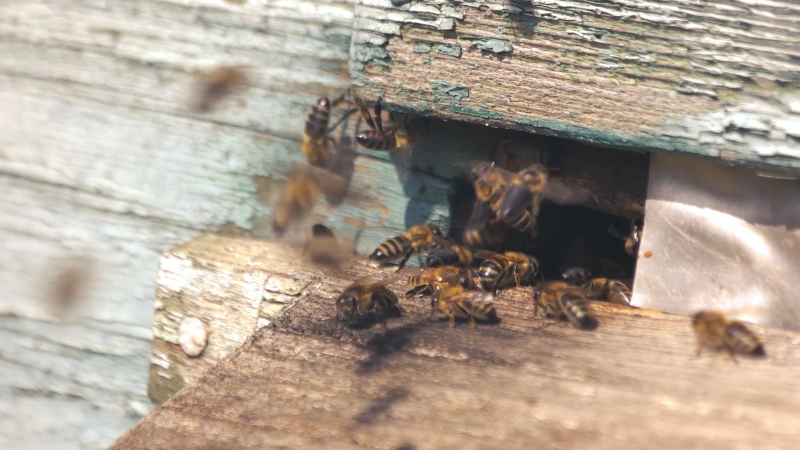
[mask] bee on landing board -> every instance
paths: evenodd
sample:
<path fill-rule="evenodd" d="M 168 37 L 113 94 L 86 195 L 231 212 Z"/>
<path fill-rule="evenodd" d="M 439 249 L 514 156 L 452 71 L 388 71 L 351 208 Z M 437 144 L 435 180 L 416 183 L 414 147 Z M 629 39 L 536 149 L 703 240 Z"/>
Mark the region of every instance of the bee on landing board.
<path fill-rule="evenodd" d="M 417 253 L 427 252 L 430 248 L 434 238 L 442 238 L 443 234 L 441 229 L 436 223 L 427 223 L 429 224 L 412 226 L 404 233 L 388 240 L 384 242 L 368 257 L 382 264 L 388 263 L 402 257 L 398 267 L 398 271 L 403 268 L 412 254 Z"/>
<path fill-rule="evenodd" d="M 501 254 L 483 250 L 474 253 L 476 257 L 484 260 L 481 264 L 478 270 L 478 279 L 483 289 L 487 291 L 492 291 L 495 296 L 498 290 L 514 282 L 518 288 L 523 284 L 531 282 L 538 271 L 538 261 L 534 257 L 518 252 L 505 252 Z"/>
<path fill-rule="evenodd" d="M 398 276 L 379 281 L 371 277 L 365 277 L 355 281 L 342 292 L 336 300 L 336 321 L 343 319 L 351 324 L 366 315 L 374 314 L 377 321 L 386 327 L 386 319 L 390 317 L 398 317 L 402 315 L 397 296 L 387 286 L 398 280 Z"/>
<path fill-rule="evenodd" d="M 598 322 L 593 313 L 586 297 L 583 289 L 571 286 L 567 283 L 562 281 L 548 281 L 539 283 L 535 286 L 533 295 L 534 305 L 534 316 L 538 313 L 538 309 L 542 308 L 544 312 L 544 319 L 551 318 L 561 321 L 566 319 L 576 328 L 586 330 L 592 330 L 598 327 Z"/>
<path fill-rule="evenodd" d="M 434 285 L 453 287 L 459 286 L 465 290 L 477 288 L 472 270 L 453 266 L 439 266 L 441 267 L 416 269 L 417 274 L 409 276 L 408 285 L 408 290 L 405 295 L 408 297 L 421 297 L 434 294 Z"/>
<path fill-rule="evenodd" d="M 626 306 L 631 306 L 632 295 L 631 290 L 626 284 L 619 280 L 603 278 L 593 278 L 584 283 L 582 287 L 589 292 L 592 297 L 598 300 Z"/>
<path fill-rule="evenodd" d="M 766 355 L 764 347 L 759 339 L 744 323 L 737 321 L 729 321 L 723 313 L 715 311 L 700 311 L 692 316 L 692 327 L 697 337 L 697 349 L 696 356 L 700 357 L 703 347 L 712 350 L 725 350 L 733 361 L 738 364 L 737 354 L 761 357 Z"/>
<path fill-rule="evenodd" d="M 455 326 L 455 318 L 465 318 L 472 327 L 477 327 L 477 321 L 488 322 L 495 322 L 499 319 L 493 302 L 494 297 L 491 293 L 476 291 L 468 291 L 460 286 L 443 286 L 439 284 L 434 284 L 434 292 L 431 303 L 431 316 L 434 317 L 438 314 L 449 318 L 449 324 L 451 328 Z"/>
<path fill-rule="evenodd" d="M 305 124 L 301 149 L 308 163 L 315 166 L 326 166 L 333 156 L 333 143 L 331 139 L 328 134 L 344 121 L 354 110 L 347 111 L 342 118 L 329 128 L 328 127 L 330 119 L 331 109 L 344 101 L 345 95 L 343 94 L 332 101 L 325 97 L 319 99 L 312 108 L 307 117 Z"/>
<path fill-rule="evenodd" d="M 402 122 L 398 122 L 393 112 L 389 112 L 389 126 L 383 126 L 381 99 L 379 97 L 374 106 L 374 115 L 370 116 L 369 110 L 364 106 L 359 107 L 363 119 L 370 129 L 357 135 L 356 140 L 360 146 L 368 149 L 393 151 L 397 149 L 410 147 L 419 141 L 427 132 L 427 123 L 425 119 L 404 114 Z"/>
<path fill-rule="evenodd" d="M 290 172 L 290 176 L 285 190 L 281 199 L 275 208 L 271 224 L 274 231 L 279 234 L 283 233 L 290 223 L 311 209 L 321 193 L 329 198 L 339 198 L 343 196 L 347 188 L 347 180 L 339 176 L 319 168 L 311 166 L 296 166 Z"/>
<path fill-rule="evenodd" d="M 434 267 L 454 265 L 465 267 L 472 265 L 474 258 L 474 251 L 466 246 L 459 245 L 450 239 L 434 238 L 432 246 L 426 258 L 426 267 Z"/>
<path fill-rule="evenodd" d="M 204 113 L 210 112 L 216 104 L 220 102 L 223 98 L 245 85 L 247 81 L 246 75 L 241 67 L 233 66 L 219 66 L 198 73 L 195 78 L 194 97 L 190 106 L 191 109 L 197 112 Z"/>

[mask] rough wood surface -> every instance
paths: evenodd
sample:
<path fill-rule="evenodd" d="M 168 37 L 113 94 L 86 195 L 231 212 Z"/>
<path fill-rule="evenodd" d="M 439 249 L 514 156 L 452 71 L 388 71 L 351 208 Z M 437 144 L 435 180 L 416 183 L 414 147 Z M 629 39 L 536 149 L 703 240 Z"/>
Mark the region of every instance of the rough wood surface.
<path fill-rule="evenodd" d="M 565 137 L 596 144 L 684 152 L 775 168 L 800 168 L 800 5 L 790 0 L 765 2 L 714 0 L 701 2 L 669 0 L 643 2 L 564 0 L 446 0 L 395 2 L 388 0 L 358 0 L 351 58 L 351 71 L 355 92 L 362 102 L 371 102 L 380 95 L 390 109 Z"/>
<path fill-rule="evenodd" d="M 601 325 L 593 333 L 555 325 L 540 329 L 532 313 L 529 287 L 502 293 L 496 304 L 502 323 L 471 328 L 464 322 L 451 330 L 445 321 L 430 320 L 427 302 L 401 300 L 405 317 L 390 320 L 386 331 L 379 326 L 355 329 L 334 322 L 333 299 L 354 278 L 366 275 L 386 276 L 392 269 L 379 269 L 362 259 L 351 260 L 338 271 L 324 270 L 300 261 L 296 251 L 280 243 L 248 242 L 225 239 L 238 255 L 241 274 L 260 266 L 283 278 L 318 276 L 308 293 L 202 377 L 155 410 L 116 442 L 113 449 L 178 448 L 472 448 L 753 448 L 793 448 L 800 437 L 800 398 L 794 390 L 800 371 L 800 334 L 754 327 L 766 342 L 768 357 L 763 360 L 742 359 L 738 367 L 724 356 L 694 358 L 694 337 L 687 317 L 593 303 Z"/>

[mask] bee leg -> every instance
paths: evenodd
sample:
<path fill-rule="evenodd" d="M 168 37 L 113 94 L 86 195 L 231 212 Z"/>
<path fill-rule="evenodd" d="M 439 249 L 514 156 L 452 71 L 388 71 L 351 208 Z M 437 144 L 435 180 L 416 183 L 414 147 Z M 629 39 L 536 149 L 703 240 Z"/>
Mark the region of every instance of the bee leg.
<path fill-rule="evenodd" d="M 738 360 L 733 349 L 726 345 L 725 348 L 726 351 L 731 360 L 738 366 L 739 364 Z"/>
<path fill-rule="evenodd" d="M 455 313 L 454 306 L 450 305 L 448 310 L 449 320 L 449 324 L 451 328 L 455 328 Z"/>
<path fill-rule="evenodd" d="M 398 271 L 402 270 L 412 254 L 414 253 L 414 248 L 412 247 L 404 256 L 404 257 L 399 264 L 398 267 L 397 271 Z"/>
<path fill-rule="evenodd" d="M 495 281 L 492 290 L 492 294 L 496 296 L 498 291 L 508 272 L 507 270 L 503 270 Z"/>
<path fill-rule="evenodd" d="M 477 326 L 476 320 L 475 319 L 472 315 L 468 314 L 467 315 L 467 316 L 469 323 L 472 328 L 476 328 Z"/>
<path fill-rule="evenodd" d="M 703 344 L 700 342 L 698 342 L 696 348 L 696 353 L 695 358 L 699 358 L 701 354 L 703 348 Z"/>

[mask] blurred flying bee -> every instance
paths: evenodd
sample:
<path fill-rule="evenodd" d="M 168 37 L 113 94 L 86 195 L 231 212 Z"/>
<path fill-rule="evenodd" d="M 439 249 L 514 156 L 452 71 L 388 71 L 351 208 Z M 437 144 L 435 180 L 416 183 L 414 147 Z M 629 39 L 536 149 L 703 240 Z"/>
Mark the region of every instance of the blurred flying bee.
<path fill-rule="evenodd" d="M 425 252 L 429 250 L 435 237 L 442 238 L 443 234 L 439 226 L 434 223 L 430 223 L 423 225 L 418 225 L 410 227 L 406 232 L 384 242 L 368 257 L 382 264 L 388 263 L 398 258 L 402 257 L 397 270 L 402 269 L 412 254 L 417 253 Z"/>
<path fill-rule="evenodd" d="M 756 335 L 741 322 L 737 321 L 729 321 L 723 313 L 715 311 L 700 311 L 692 316 L 692 327 L 698 339 L 696 356 L 700 356 L 701 352 L 704 347 L 714 350 L 724 349 L 733 361 L 739 364 L 735 354 L 755 356 L 766 356 L 765 348 Z"/>
<path fill-rule="evenodd" d="M 434 284 L 434 293 L 431 303 L 432 307 L 431 316 L 435 316 L 437 313 L 449 318 L 450 327 L 455 327 L 455 318 L 463 318 L 467 319 L 472 327 L 477 327 L 476 321 L 492 322 L 497 321 L 497 315 L 495 307 L 493 303 L 494 296 L 490 293 L 475 291 L 466 291 L 462 286 L 453 286 L 443 287 L 438 284 Z"/>
<path fill-rule="evenodd" d="M 626 284 L 619 280 L 603 278 L 594 278 L 583 284 L 583 288 L 589 292 L 592 297 L 598 300 L 605 301 L 616 304 L 631 306 L 632 293 L 630 289 Z"/>
<path fill-rule="evenodd" d="M 472 248 L 487 249 L 495 250 L 501 245 L 509 231 L 509 226 L 502 221 L 494 219 L 494 214 L 489 204 L 480 200 L 476 200 L 474 208 L 466 227 L 464 231 L 464 242 Z"/>
<path fill-rule="evenodd" d="M 192 110 L 202 113 L 207 113 L 221 100 L 247 83 L 246 75 L 241 67 L 233 66 L 218 66 L 198 73 L 195 78 L 194 97 L 191 106 Z"/>
<path fill-rule="evenodd" d="M 582 286 L 591 276 L 591 271 L 585 267 L 579 266 L 575 266 L 567 269 L 562 273 L 562 279 L 566 282 L 571 286 Z"/>
<path fill-rule="evenodd" d="M 301 147 L 301 151 L 305 156 L 309 164 L 317 166 L 325 166 L 331 159 L 333 155 L 333 141 L 328 137 L 329 133 L 345 120 L 353 111 L 348 111 L 335 124 L 328 128 L 330 117 L 331 109 L 344 101 L 345 96 L 343 94 L 332 101 L 326 97 L 320 98 L 312 108 L 306 119 Z"/>
<path fill-rule="evenodd" d="M 544 318 L 552 318 L 560 321 L 566 319 L 576 328 L 587 330 L 594 330 L 599 324 L 594 316 L 584 292 L 581 288 L 571 286 L 567 283 L 560 281 L 539 282 L 534 289 L 534 315 L 538 314 L 538 308 L 542 308 L 544 312 Z"/>
<path fill-rule="evenodd" d="M 347 252 L 343 248 L 338 241 L 332 230 L 326 226 L 321 224 L 316 224 L 312 226 L 311 234 L 304 244 L 303 253 L 316 263 L 328 265 L 334 265 L 340 262 L 345 256 Z"/>
<path fill-rule="evenodd" d="M 336 300 L 336 321 L 342 319 L 350 323 L 357 321 L 363 316 L 373 314 L 378 322 L 385 327 L 387 318 L 401 316 L 402 312 L 396 295 L 387 286 L 398 280 L 398 276 L 379 281 L 371 277 L 365 277 L 357 280 L 343 291 Z"/>
<path fill-rule="evenodd" d="M 548 183 L 549 173 L 546 167 L 537 163 L 532 164 L 516 173 L 514 173 L 485 162 L 475 164 L 470 172 L 469 178 L 474 187 L 478 203 L 485 203 L 492 211 L 491 220 L 504 222 L 511 227 L 522 232 L 530 232 L 532 236 L 536 236 L 536 219 L 539 213 L 542 200 L 546 198 L 558 204 L 566 204 L 582 202 L 588 198 L 588 193 L 576 193 L 561 185 L 552 185 Z M 477 209 L 472 214 L 484 211 Z"/>
<path fill-rule="evenodd" d="M 434 267 L 454 265 L 465 267 L 469 266 L 473 263 L 474 259 L 473 251 L 468 247 L 460 245 L 449 239 L 435 238 L 431 248 L 426 258 L 426 267 Z"/>
<path fill-rule="evenodd" d="M 405 297 L 433 295 L 434 291 L 434 285 L 439 285 L 443 287 L 450 287 L 459 286 L 465 289 L 475 289 L 475 282 L 473 272 L 469 269 L 452 266 L 442 266 L 438 267 L 418 269 L 417 273 L 409 277 L 408 284 L 408 290 Z"/>
<path fill-rule="evenodd" d="M 631 222 L 631 229 L 629 235 L 625 241 L 625 250 L 629 255 L 634 256 L 638 253 L 639 244 L 641 239 L 642 231 L 638 227 L 633 219 Z"/>
<path fill-rule="evenodd" d="M 347 188 L 347 180 L 339 176 L 319 168 L 311 166 L 296 166 L 291 170 L 288 182 L 282 198 L 275 208 L 272 220 L 272 228 L 275 232 L 280 234 L 284 232 L 290 223 L 312 208 L 321 193 L 329 198 L 339 198 L 343 196 Z"/>
<path fill-rule="evenodd" d="M 398 122 L 392 112 L 389 113 L 390 126 L 383 127 L 381 99 L 379 97 L 374 106 L 374 115 L 370 116 L 369 110 L 364 106 L 359 107 L 363 119 L 370 129 L 357 135 L 356 140 L 361 146 L 368 149 L 392 151 L 401 148 L 409 147 L 419 141 L 427 131 L 427 122 L 422 118 L 414 117 L 404 114 L 402 123 Z"/>

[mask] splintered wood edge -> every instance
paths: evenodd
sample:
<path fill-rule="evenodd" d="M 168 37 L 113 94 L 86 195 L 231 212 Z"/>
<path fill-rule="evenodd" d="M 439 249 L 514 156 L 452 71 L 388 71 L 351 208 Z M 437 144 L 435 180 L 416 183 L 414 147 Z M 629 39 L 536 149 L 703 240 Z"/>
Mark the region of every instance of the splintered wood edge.
<path fill-rule="evenodd" d="M 275 261 L 270 267 L 279 275 L 317 273 L 319 281 L 311 292 L 285 310 L 267 327 L 261 328 L 223 359 L 119 439 L 113 448 L 176 448 L 235 445 L 239 448 L 277 447 L 280 441 L 291 448 L 363 446 L 394 449 L 406 444 L 419 448 L 439 448 L 465 444 L 490 446 L 499 442 L 516 447 L 534 439 L 541 442 L 595 442 L 597 448 L 618 448 L 619 439 L 645 445 L 653 439 L 677 445 L 716 445 L 718 449 L 767 438 L 776 448 L 785 444 L 800 424 L 800 397 L 786 395 L 800 375 L 800 333 L 752 327 L 765 340 L 768 356 L 763 359 L 740 358 L 738 367 L 724 356 L 694 358 L 695 342 L 688 317 L 597 302 L 591 303 L 601 325 L 595 332 L 556 324 L 541 328 L 532 313 L 531 287 L 503 291 L 496 300 L 500 324 L 471 327 L 462 322 L 451 330 L 446 321 L 430 321 L 428 303 L 400 298 L 404 317 L 390 319 L 387 327 L 348 327 L 334 321 L 333 300 L 352 280 L 368 275 L 380 278 L 393 274 L 393 268 L 376 268 L 372 262 L 357 257 L 345 262 L 338 271 L 303 262 L 296 250 L 282 243 L 240 240 L 207 236 L 200 238 L 200 247 L 214 241 L 223 248 L 241 246 L 241 255 L 228 255 L 228 259 Z M 400 282 L 390 287 L 401 295 L 405 287 Z M 721 411 L 737 411 L 735 419 Z M 529 418 L 537 419 L 537 427 L 530 427 Z M 485 423 L 486 414 L 499 419 Z M 441 433 L 443 425 L 452 431 Z"/>

